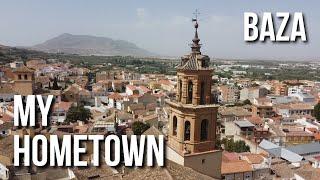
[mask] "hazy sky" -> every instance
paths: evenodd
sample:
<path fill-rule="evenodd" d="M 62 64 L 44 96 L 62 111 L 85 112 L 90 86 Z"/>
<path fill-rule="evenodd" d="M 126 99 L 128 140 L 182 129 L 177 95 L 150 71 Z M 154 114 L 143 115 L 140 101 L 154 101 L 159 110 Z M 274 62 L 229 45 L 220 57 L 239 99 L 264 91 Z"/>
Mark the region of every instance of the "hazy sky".
<path fill-rule="evenodd" d="M 196 8 L 200 10 L 199 35 L 203 45 L 202 52 L 214 57 L 225 58 L 260 58 L 275 59 L 279 58 L 292 59 L 320 59 L 320 0 L 270 0 L 266 1 L 232 0 L 175 0 L 102 0 L 0 0 L 0 44 L 15 46 L 27 46 L 39 43 L 63 33 L 94 35 L 126 40 L 133 42 L 139 46 L 155 53 L 172 56 L 180 56 L 190 51 L 188 45 L 193 37 L 194 31 L 191 19 Z M 308 43 L 270 43 L 246 43 L 243 39 L 243 14 L 246 10 L 258 13 L 267 12 L 303 12 L 307 26 L 308 38 Z"/>

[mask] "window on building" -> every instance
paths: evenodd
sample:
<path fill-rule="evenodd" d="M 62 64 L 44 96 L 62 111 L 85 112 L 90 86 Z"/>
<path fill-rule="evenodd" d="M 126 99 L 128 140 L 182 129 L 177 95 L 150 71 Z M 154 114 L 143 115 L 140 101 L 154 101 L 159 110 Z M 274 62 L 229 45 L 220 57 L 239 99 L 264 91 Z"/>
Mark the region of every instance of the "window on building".
<path fill-rule="evenodd" d="M 193 94 L 193 85 L 192 81 L 189 81 L 188 86 L 188 99 L 187 103 L 190 104 L 192 103 L 192 100 L 193 96 L 192 98 Z"/>
<path fill-rule="evenodd" d="M 201 126 L 201 141 L 207 140 L 208 132 L 208 120 L 204 119 L 203 121 L 202 119 Z"/>
<path fill-rule="evenodd" d="M 173 135 L 176 136 L 177 134 L 177 117 L 175 116 L 173 116 Z"/>
<path fill-rule="evenodd" d="M 28 77 L 25 73 L 24 78 L 26 81 L 28 78 Z"/>
<path fill-rule="evenodd" d="M 20 80 L 22 79 L 22 75 L 19 74 L 18 77 L 19 81 Z"/>
<path fill-rule="evenodd" d="M 188 121 L 185 122 L 184 135 L 184 139 L 185 141 L 189 141 L 190 139 L 190 134 L 191 128 L 190 130 L 191 126 L 190 128 L 190 122 Z"/>
<path fill-rule="evenodd" d="M 201 105 L 205 104 L 205 83 L 203 82 L 201 82 L 200 93 L 200 103 Z"/>

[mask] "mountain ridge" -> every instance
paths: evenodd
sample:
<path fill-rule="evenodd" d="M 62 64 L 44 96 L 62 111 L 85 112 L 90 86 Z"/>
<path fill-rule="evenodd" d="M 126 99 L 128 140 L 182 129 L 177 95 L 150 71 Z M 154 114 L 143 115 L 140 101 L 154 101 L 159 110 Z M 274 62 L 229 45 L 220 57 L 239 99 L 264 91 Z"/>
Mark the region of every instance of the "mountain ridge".
<path fill-rule="evenodd" d="M 115 40 L 111 38 L 107 37 L 103 37 L 88 35 L 75 35 L 68 33 L 64 33 L 51 39 L 50 39 L 42 43 L 29 47 L 30 49 L 34 50 L 43 51 L 49 53 L 62 53 L 71 54 L 86 55 L 109 56 L 114 56 L 118 55 L 123 56 L 137 56 L 146 57 L 151 56 L 153 57 L 157 55 L 139 47 L 135 44 L 131 42 L 123 40 Z"/>

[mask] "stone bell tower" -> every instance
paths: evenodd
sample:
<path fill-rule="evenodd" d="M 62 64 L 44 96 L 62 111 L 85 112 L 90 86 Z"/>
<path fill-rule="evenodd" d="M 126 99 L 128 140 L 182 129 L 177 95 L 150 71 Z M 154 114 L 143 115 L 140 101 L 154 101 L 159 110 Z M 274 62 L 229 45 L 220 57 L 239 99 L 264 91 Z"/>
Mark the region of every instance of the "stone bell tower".
<path fill-rule="evenodd" d="M 201 44 L 199 44 L 198 29 L 199 25 L 197 19 L 193 19 L 194 23 L 195 33 L 191 46 L 191 53 L 182 57 L 181 62 L 177 67 L 177 91 L 176 99 L 172 101 L 166 101 L 170 108 L 169 130 L 168 134 L 169 160 L 172 153 L 176 153 L 173 157 L 181 156 L 183 160 L 183 165 L 190 167 L 200 172 L 208 175 L 212 177 L 219 177 L 220 175 L 221 151 L 215 150 L 217 112 L 218 106 L 212 103 L 211 93 L 212 77 L 213 70 L 209 66 L 210 58 L 206 55 L 202 55 L 201 50 Z"/>
<path fill-rule="evenodd" d="M 14 91 L 23 96 L 32 95 L 34 92 L 34 81 L 35 83 L 34 71 L 25 66 L 23 66 L 18 68 L 13 71 L 14 77 Z"/>

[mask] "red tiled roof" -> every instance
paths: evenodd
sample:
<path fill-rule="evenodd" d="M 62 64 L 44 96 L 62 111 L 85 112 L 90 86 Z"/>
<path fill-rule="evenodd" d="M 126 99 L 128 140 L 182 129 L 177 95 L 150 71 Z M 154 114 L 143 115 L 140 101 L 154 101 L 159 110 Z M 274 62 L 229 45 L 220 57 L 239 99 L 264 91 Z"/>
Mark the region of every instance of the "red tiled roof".
<path fill-rule="evenodd" d="M 128 85 L 125 87 L 131 90 L 136 90 L 137 89 L 136 86 L 130 85 Z"/>
<path fill-rule="evenodd" d="M 123 97 L 118 93 L 114 93 L 110 95 L 109 94 L 108 98 L 113 99 L 122 99 Z"/>
<path fill-rule="evenodd" d="M 13 117 L 7 114 L 4 114 L 0 119 L 5 122 L 12 122 L 13 121 Z"/>
<path fill-rule="evenodd" d="M 171 85 L 170 81 L 168 80 L 160 80 L 159 83 L 162 84 L 167 85 Z"/>
<path fill-rule="evenodd" d="M 249 154 L 245 155 L 249 162 L 249 163 L 254 164 L 259 164 L 263 162 L 264 161 L 264 157 L 263 159 L 262 155 L 256 154 Z"/>
<path fill-rule="evenodd" d="M 253 168 L 247 161 L 243 160 L 236 160 L 238 161 L 223 162 L 222 160 L 221 169 L 221 173 L 222 175 L 229 174 L 240 173 L 245 172 L 249 172 L 253 171 Z"/>
<path fill-rule="evenodd" d="M 224 152 L 223 155 L 223 161 L 228 161 L 226 162 L 232 161 L 239 160 L 239 156 L 238 153 L 232 152 Z"/>
<path fill-rule="evenodd" d="M 314 135 L 315 140 L 320 140 L 320 132 L 316 133 Z"/>
<path fill-rule="evenodd" d="M 315 128 L 306 128 L 311 132 L 316 133 L 318 130 Z"/>
<path fill-rule="evenodd" d="M 139 86 L 139 87 L 144 93 L 152 91 L 150 89 L 144 86 Z"/>
<path fill-rule="evenodd" d="M 263 121 L 261 117 L 257 116 L 253 116 L 245 118 L 252 123 L 255 124 L 263 124 Z"/>
<path fill-rule="evenodd" d="M 55 103 L 53 108 L 55 109 L 53 110 L 62 109 L 65 111 L 68 111 L 70 108 L 72 104 L 72 102 L 65 102 L 61 101 L 63 102 Z"/>

